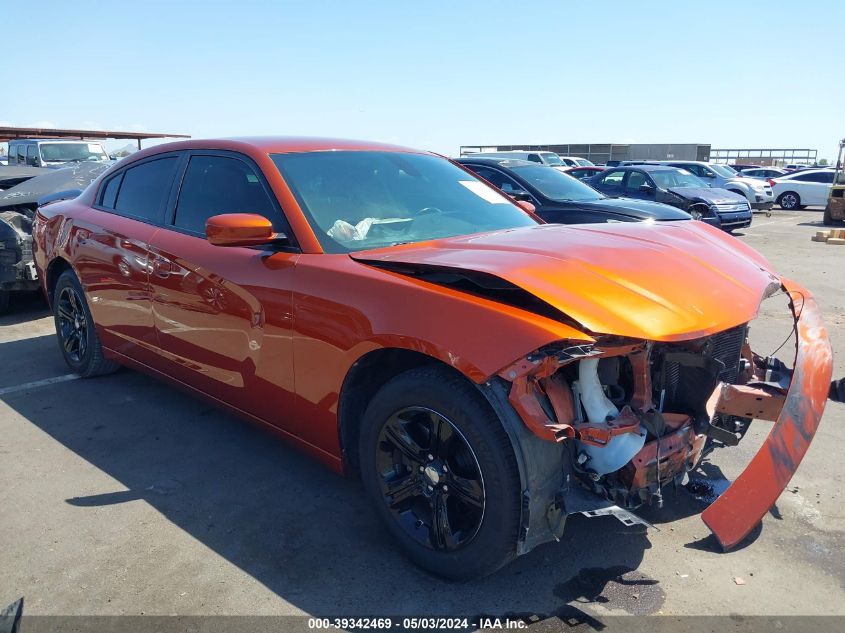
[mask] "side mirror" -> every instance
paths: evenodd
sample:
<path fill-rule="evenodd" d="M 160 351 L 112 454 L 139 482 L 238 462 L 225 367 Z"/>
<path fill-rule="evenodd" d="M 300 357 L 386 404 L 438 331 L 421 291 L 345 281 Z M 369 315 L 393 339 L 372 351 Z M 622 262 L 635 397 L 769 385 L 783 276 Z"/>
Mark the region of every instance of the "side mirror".
<path fill-rule="evenodd" d="M 654 188 L 651 184 L 647 183 L 644 183 L 638 187 L 641 192 L 648 193 L 652 193 L 654 192 Z"/>
<path fill-rule="evenodd" d="M 269 244 L 286 238 L 285 234 L 274 232 L 272 224 L 268 219 L 258 214 L 242 213 L 234 213 L 213 216 L 207 219 L 205 232 L 207 240 L 214 246 L 253 246 Z"/>
<path fill-rule="evenodd" d="M 521 208 L 528 213 L 533 215 L 536 214 L 536 208 L 534 204 L 526 200 L 517 200 L 517 205 Z"/>
<path fill-rule="evenodd" d="M 531 202 L 531 195 L 527 191 L 521 190 L 515 190 L 506 192 L 511 198 L 517 201 L 522 201 Z"/>

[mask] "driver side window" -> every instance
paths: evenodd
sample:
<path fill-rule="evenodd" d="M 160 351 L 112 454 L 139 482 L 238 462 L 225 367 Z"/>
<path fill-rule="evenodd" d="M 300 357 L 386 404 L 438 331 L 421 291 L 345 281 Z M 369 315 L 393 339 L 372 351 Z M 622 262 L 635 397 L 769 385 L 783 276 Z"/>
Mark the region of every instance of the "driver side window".
<path fill-rule="evenodd" d="M 632 191 L 639 191 L 641 186 L 648 183 L 647 177 L 641 172 L 634 171 L 629 173 L 625 189 Z"/>
<path fill-rule="evenodd" d="M 524 190 L 524 188 L 505 174 L 496 170 L 488 168 L 472 166 L 471 170 L 492 184 L 505 193 L 509 194 L 515 192 Z"/>
<path fill-rule="evenodd" d="M 196 155 L 191 157 L 183 179 L 175 214 L 174 225 L 179 228 L 204 235 L 206 221 L 212 216 L 231 213 L 250 213 L 260 215 L 272 221 L 276 230 L 286 231 L 284 227 L 279 226 L 278 215 L 269 197 L 253 169 L 240 159 L 218 156 Z"/>

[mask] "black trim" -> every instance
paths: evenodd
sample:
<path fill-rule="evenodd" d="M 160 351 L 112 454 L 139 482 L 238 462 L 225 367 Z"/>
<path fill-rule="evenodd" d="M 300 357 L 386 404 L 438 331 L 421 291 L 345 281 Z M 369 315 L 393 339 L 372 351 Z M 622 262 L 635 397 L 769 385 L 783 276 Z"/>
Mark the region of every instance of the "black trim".
<path fill-rule="evenodd" d="M 106 184 L 118 176 L 122 179 L 125 173 L 132 168 L 157 160 L 172 158 L 183 159 L 184 151 L 174 151 L 155 154 L 133 162 L 121 168 L 100 182 L 96 191 L 92 208 L 115 215 L 154 226 L 165 227 L 167 209 L 166 205 L 159 209 L 159 219 L 154 219 L 137 216 L 106 207 L 101 204 Z M 171 177 L 170 190 L 167 197 L 168 202 L 172 195 L 174 184 L 180 168 L 177 160 L 175 175 Z M 121 181 L 114 201 L 119 200 L 120 191 L 123 183 Z"/>
<path fill-rule="evenodd" d="M 302 252 L 285 213 L 260 167 L 248 156 L 239 152 L 224 150 L 194 149 L 196 150 L 184 150 L 182 163 L 178 166 L 175 180 L 176 184 L 172 188 L 165 211 L 164 223 L 161 228 L 183 234 L 206 239 L 205 233 L 176 226 L 175 221 L 176 209 L 184 180 L 191 158 L 198 156 L 223 157 L 240 161 L 252 169 L 276 213 L 276 222 L 269 218 L 274 225 L 278 224 L 277 229 L 284 233 L 287 239 L 277 245 L 269 245 L 250 247 L 259 250 L 268 250 L 292 252 Z"/>

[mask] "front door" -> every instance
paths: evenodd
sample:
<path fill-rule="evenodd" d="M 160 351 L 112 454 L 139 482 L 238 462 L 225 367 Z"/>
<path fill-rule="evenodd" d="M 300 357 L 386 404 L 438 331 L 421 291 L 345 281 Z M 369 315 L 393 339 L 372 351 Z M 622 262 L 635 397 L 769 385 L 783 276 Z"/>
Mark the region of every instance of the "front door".
<path fill-rule="evenodd" d="M 292 341 L 292 276 L 299 255 L 290 248 L 216 247 L 204 238 L 206 218 L 224 213 L 256 213 L 270 219 L 278 230 L 289 234 L 283 216 L 258 168 L 243 156 L 226 152 L 192 152 L 187 163 L 169 223 L 152 238 L 151 249 L 150 283 L 159 348 L 172 377 L 283 429 L 295 432 L 291 412 L 294 395 Z"/>

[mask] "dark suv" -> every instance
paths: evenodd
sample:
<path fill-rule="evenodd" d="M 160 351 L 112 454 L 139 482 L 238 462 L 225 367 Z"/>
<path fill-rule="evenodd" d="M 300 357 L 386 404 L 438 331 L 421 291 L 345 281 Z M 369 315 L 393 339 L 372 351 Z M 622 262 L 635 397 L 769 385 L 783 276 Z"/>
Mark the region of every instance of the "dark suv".
<path fill-rule="evenodd" d="M 751 208 L 744 196 L 723 189 L 711 187 L 687 170 L 669 166 L 642 164 L 609 169 L 587 180 L 590 185 L 607 195 L 655 201 L 671 205 L 688 212 L 694 217 L 729 232 L 733 230 L 750 226 L 752 219 Z"/>

